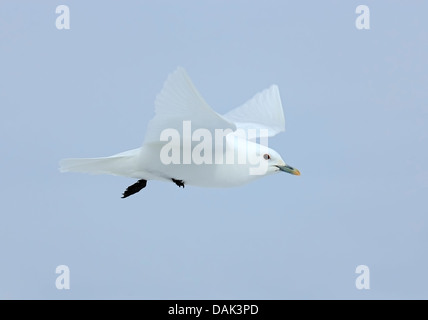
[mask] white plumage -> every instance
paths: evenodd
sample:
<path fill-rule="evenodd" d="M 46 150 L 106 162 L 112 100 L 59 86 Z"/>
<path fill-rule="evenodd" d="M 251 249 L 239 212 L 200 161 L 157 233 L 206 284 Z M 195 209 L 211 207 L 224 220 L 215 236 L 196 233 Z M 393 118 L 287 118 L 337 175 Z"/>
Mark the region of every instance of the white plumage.
<path fill-rule="evenodd" d="M 278 88 L 275 84 L 256 95 L 244 104 L 223 115 L 216 113 L 205 101 L 195 87 L 183 68 L 179 68 L 169 75 L 161 91 L 155 99 L 155 117 L 149 122 L 143 145 L 139 148 L 123 152 L 109 157 L 80 159 L 65 159 L 60 162 L 60 171 L 65 172 L 70 171 L 97 174 L 109 174 L 130 177 L 144 181 L 144 186 L 138 185 L 131 186 L 127 196 L 138 191 L 146 185 L 146 180 L 153 180 L 174 181 L 178 186 L 191 185 L 209 187 L 228 187 L 240 185 L 251 181 L 261 176 L 280 171 L 280 170 L 298 175 L 298 170 L 286 165 L 277 152 L 265 146 L 255 142 L 255 137 L 262 138 L 273 136 L 285 130 L 284 114 Z M 214 156 L 212 163 L 207 162 L 200 164 L 171 163 L 166 165 L 159 155 L 168 142 L 160 139 L 162 133 L 166 129 L 175 131 L 185 140 L 186 134 L 183 130 L 185 122 L 191 124 L 191 132 L 205 132 L 204 140 L 209 133 L 213 139 L 211 143 L 211 149 L 206 149 L 209 144 L 205 144 L 204 156 L 209 151 L 214 154 L 220 150 L 223 152 L 222 163 L 216 163 Z M 200 140 L 190 142 L 191 149 L 184 148 L 185 142 L 173 143 L 171 136 L 170 144 L 171 152 L 175 151 L 183 153 L 191 152 Z M 252 174 L 250 169 L 255 167 L 254 159 L 258 159 L 262 164 L 264 160 L 267 168 L 263 174 Z M 225 135 L 222 148 L 218 148 L 219 142 L 214 139 L 218 130 L 228 130 L 229 134 Z M 249 140 L 246 134 L 250 128 L 257 135 Z M 236 156 L 233 163 L 226 159 L 227 152 Z"/>

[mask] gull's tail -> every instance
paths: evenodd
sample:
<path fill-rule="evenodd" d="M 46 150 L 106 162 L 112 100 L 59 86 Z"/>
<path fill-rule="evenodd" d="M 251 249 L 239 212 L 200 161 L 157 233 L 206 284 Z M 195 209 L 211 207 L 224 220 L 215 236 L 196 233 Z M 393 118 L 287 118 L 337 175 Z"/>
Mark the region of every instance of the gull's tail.
<path fill-rule="evenodd" d="M 82 158 L 64 159 L 60 161 L 60 172 L 78 172 L 94 174 L 106 174 L 130 177 L 133 177 L 138 167 L 138 158 L 141 149 L 139 148 L 114 155 L 109 157 L 97 158 Z"/>

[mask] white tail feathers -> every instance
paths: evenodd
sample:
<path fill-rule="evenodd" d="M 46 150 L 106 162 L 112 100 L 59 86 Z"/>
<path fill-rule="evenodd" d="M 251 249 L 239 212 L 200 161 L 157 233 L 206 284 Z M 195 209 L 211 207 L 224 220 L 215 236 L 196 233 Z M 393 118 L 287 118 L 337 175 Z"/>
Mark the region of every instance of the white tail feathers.
<path fill-rule="evenodd" d="M 140 149 L 135 149 L 112 156 L 100 158 L 86 158 L 64 159 L 60 161 L 60 172 L 77 172 L 95 174 L 107 174 L 130 177 L 133 177 L 137 168 L 137 160 Z"/>

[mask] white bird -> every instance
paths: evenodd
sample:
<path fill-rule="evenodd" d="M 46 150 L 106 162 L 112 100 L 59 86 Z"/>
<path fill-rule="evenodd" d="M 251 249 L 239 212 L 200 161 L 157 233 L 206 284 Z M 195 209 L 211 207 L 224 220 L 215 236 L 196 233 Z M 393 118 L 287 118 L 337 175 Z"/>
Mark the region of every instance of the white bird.
<path fill-rule="evenodd" d="M 297 175 L 301 175 L 298 170 L 286 164 L 277 152 L 267 147 L 267 143 L 256 143 L 257 137 L 260 141 L 285 130 L 285 120 L 278 88 L 275 84 L 256 95 L 244 104 L 223 115 L 219 114 L 212 110 L 199 93 L 183 68 L 179 67 L 176 71 L 170 74 L 155 101 L 155 116 L 149 123 L 143 145 L 139 148 L 102 158 L 64 159 L 60 162 L 60 172 L 80 172 L 96 174 L 109 174 L 139 179 L 136 183 L 128 187 L 121 197 L 125 198 L 138 192 L 146 186 L 148 180 L 172 181 L 180 187 L 187 185 L 206 187 L 230 187 L 242 185 L 261 177 L 281 171 Z"/>

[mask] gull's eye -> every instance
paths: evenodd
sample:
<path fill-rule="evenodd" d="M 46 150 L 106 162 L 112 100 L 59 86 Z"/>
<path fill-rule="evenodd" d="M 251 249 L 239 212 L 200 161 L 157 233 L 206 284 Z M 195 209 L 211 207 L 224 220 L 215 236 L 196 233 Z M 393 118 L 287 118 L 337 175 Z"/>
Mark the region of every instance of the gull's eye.
<path fill-rule="evenodd" d="M 263 157 L 265 160 L 269 160 L 271 158 L 269 154 L 264 154 Z"/>

